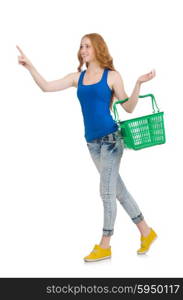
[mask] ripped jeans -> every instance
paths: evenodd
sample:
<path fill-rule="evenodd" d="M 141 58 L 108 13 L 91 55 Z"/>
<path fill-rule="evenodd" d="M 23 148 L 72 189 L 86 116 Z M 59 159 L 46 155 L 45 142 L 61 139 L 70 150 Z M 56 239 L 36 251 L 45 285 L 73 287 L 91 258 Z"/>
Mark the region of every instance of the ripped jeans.
<path fill-rule="evenodd" d="M 89 150 L 92 159 L 97 169 L 100 174 L 100 195 L 102 199 L 103 203 L 104 210 L 103 231 L 103 236 L 109 236 L 113 235 L 114 231 L 114 225 L 116 217 L 117 212 L 117 208 L 116 197 L 120 203 L 123 207 L 134 223 L 136 224 L 143 220 L 144 218 L 137 204 L 132 196 L 128 191 L 124 183 L 119 174 L 120 163 L 124 149 L 124 143 L 118 130 L 112 133 L 100 138 L 92 140 L 91 142 L 87 142 L 87 146 Z"/>

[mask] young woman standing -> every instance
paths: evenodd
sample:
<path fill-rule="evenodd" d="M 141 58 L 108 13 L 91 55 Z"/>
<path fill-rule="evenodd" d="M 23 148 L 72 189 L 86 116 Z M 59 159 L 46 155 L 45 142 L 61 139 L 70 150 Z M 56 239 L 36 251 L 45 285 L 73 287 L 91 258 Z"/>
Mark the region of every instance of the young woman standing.
<path fill-rule="evenodd" d="M 111 257 L 111 252 L 110 239 L 114 232 L 114 226 L 116 217 L 117 207 L 116 198 L 117 198 L 140 232 L 141 236 L 141 245 L 136 254 L 145 254 L 157 236 L 156 232 L 147 224 L 142 213 L 134 199 L 127 189 L 119 173 L 120 162 L 124 149 L 124 144 L 119 132 L 118 127 L 110 112 L 115 96 L 119 101 L 128 97 L 125 91 L 122 78 L 119 72 L 114 69 L 113 60 L 109 53 L 108 48 L 102 36 L 96 33 L 91 33 L 82 37 L 78 54 L 79 63 L 78 72 L 71 73 L 60 79 L 52 81 L 46 81 L 38 72 L 31 62 L 22 51 L 18 45 L 17 48 L 21 54 L 18 58 L 18 62 L 30 71 L 33 78 L 40 88 L 45 92 L 51 92 L 60 91 L 70 87 L 77 87 L 77 95 L 80 102 L 82 111 L 85 131 L 85 138 L 90 155 L 100 175 L 100 195 L 103 202 L 104 211 L 103 222 L 102 235 L 100 243 L 95 245 L 90 254 L 83 259 L 86 261 L 96 261 Z M 141 84 L 152 79 L 156 75 L 153 69 L 150 73 L 140 76 L 137 80 L 133 91 L 129 100 L 121 105 L 126 112 L 132 113 L 137 103 Z M 86 70 L 82 71 L 82 66 L 86 64 Z"/>

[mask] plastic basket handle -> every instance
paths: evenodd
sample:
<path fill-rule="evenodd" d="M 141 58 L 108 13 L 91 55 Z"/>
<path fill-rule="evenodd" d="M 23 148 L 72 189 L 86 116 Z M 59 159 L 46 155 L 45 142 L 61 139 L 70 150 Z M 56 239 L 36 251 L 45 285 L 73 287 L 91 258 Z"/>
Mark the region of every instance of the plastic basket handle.
<path fill-rule="evenodd" d="M 157 110 L 158 113 L 159 111 L 159 109 L 156 102 L 155 98 L 153 94 L 148 94 L 144 95 L 139 95 L 138 98 L 151 97 L 152 103 L 153 113 L 156 113 L 154 105 L 156 106 Z M 116 101 L 113 105 L 113 110 L 116 122 L 119 122 L 119 116 L 117 110 L 116 105 L 120 103 L 123 103 L 129 100 L 129 98 L 125 98 L 127 99 L 121 100 Z"/>

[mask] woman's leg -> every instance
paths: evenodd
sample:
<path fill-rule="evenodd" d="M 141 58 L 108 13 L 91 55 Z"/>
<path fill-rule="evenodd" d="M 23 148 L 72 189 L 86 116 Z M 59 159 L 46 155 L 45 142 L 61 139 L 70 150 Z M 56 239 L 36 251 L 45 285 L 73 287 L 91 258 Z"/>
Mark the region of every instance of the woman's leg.
<path fill-rule="evenodd" d="M 120 163 L 123 152 L 123 148 L 122 144 L 120 140 L 116 141 L 102 141 L 101 145 L 100 158 L 100 195 L 103 201 L 104 211 L 103 240 L 111 240 L 104 237 L 112 237 L 114 230 L 114 225 L 116 217 L 117 211 L 116 195 L 117 193 L 117 183 L 119 171 Z"/>
<path fill-rule="evenodd" d="M 137 204 L 134 199 L 128 191 L 118 171 L 117 181 L 116 194 L 116 196 L 120 203 L 136 225 L 142 235 L 145 236 L 149 233 L 149 228 L 145 221 L 143 216 Z M 101 144 L 99 143 L 87 143 L 91 156 L 92 159 L 99 173 L 101 172 Z M 111 235 L 109 236 L 103 235 L 102 239 L 101 240 L 101 246 L 106 247 L 109 245 Z M 111 144 L 107 142 L 109 146 Z M 115 206 L 114 202 L 113 200 L 114 208 Z"/>
<path fill-rule="evenodd" d="M 123 149 L 122 145 L 120 141 L 111 141 L 113 142 L 105 141 L 101 141 L 97 142 L 87 143 L 91 156 L 100 174 L 100 195 L 103 201 L 104 211 L 103 232 L 103 236 L 101 241 L 100 246 L 104 248 L 108 248 L 109 246 L 110 238 L 113 234 L 117 210 L 116 197 L 116 192 L 117 182 L 121 157 L 122 157 Z"/>
<path fill-rule="evenodd" d="M 143 220 L 143 216 L 136 202 L 132 196 L 127 189 L 118 171 L 117 180 L 116 193 L 116 197 L 119 201 L 134 223 L 136 224 Z M 91 156 L 92 159 L 99 173 L 101 173 L 101 157 L 100 144 L 92 143 L 87 143 Z M 122 146 L 124 150 L 123 143 L 122 145 Z"/>
<path fill-rule="evenodd" d="M 139 229 L 139 230 L 141 234 L 141 236 L 145 236 L 144 237 L 148 236 L 150 232 L 150 228 L 146 222 L 147 221 L 144 220 L 140 221 L 140 222 L 136 224 L 138 229 Z"/>

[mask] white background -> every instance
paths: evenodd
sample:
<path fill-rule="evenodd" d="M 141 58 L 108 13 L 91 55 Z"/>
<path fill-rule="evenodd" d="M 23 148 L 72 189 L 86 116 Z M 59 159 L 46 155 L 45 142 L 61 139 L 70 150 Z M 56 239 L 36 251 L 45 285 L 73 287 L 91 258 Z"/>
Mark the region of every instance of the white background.
<path fill-rule="evenodd" d="M 159 277 L 183 277 L 182 254 L 183 250 L 182 237 L 183 216 L 182 179 L 182 61 L 182 1 L 133 0 L 95 1 L 72 0 L 63 1 L 50 0 L 12 1 L 1 2 L 0 9 L 1 43 L 0 68 L 1 95 L 0 100 L 0 265 L 0 277 Z M 153 227 L 158 234 L 158 238 L 146 256 L 137 256 L 136 251 L 140 245 L 140 233 L 118 202 L 118 211 L 115 226 L 115 232 L 111 240 L 112 252 L 112 260 L 93 263 L 84 263 L 83 257 L 89 254 L 95 244 L 100 242 L 103 222 L 103 206 L 99 194 L 99 175 L 91 159 L 86 145 L 82 115 L 75 88 L 53 93 L 43 93 L 26 69 L 18 63 L 18 51 L 15 45 L 19 45 L 43 77 L 48 81 L 61 78 L 71 72 L 76 72 L 79 64 L 77 57 L 80 41 L 83 34 L 96 32 L 102 35 L 107 44 L 115 66 L 122 76 L 127 94 L 131 95 L 137 78 L 155 68 L 157 77 L 141 86 L 140 94 L 154 93 L 159 109 L 164 112 L 167 144 L 138 151 L 125 151 L 121 160 L 120 173 L 127 187 L 138 203 L 148 224 Z M 129 114 L 120 108 L 121 120 L 152 113 L 151 98 L 140 99 L 133 114 Z"/>

